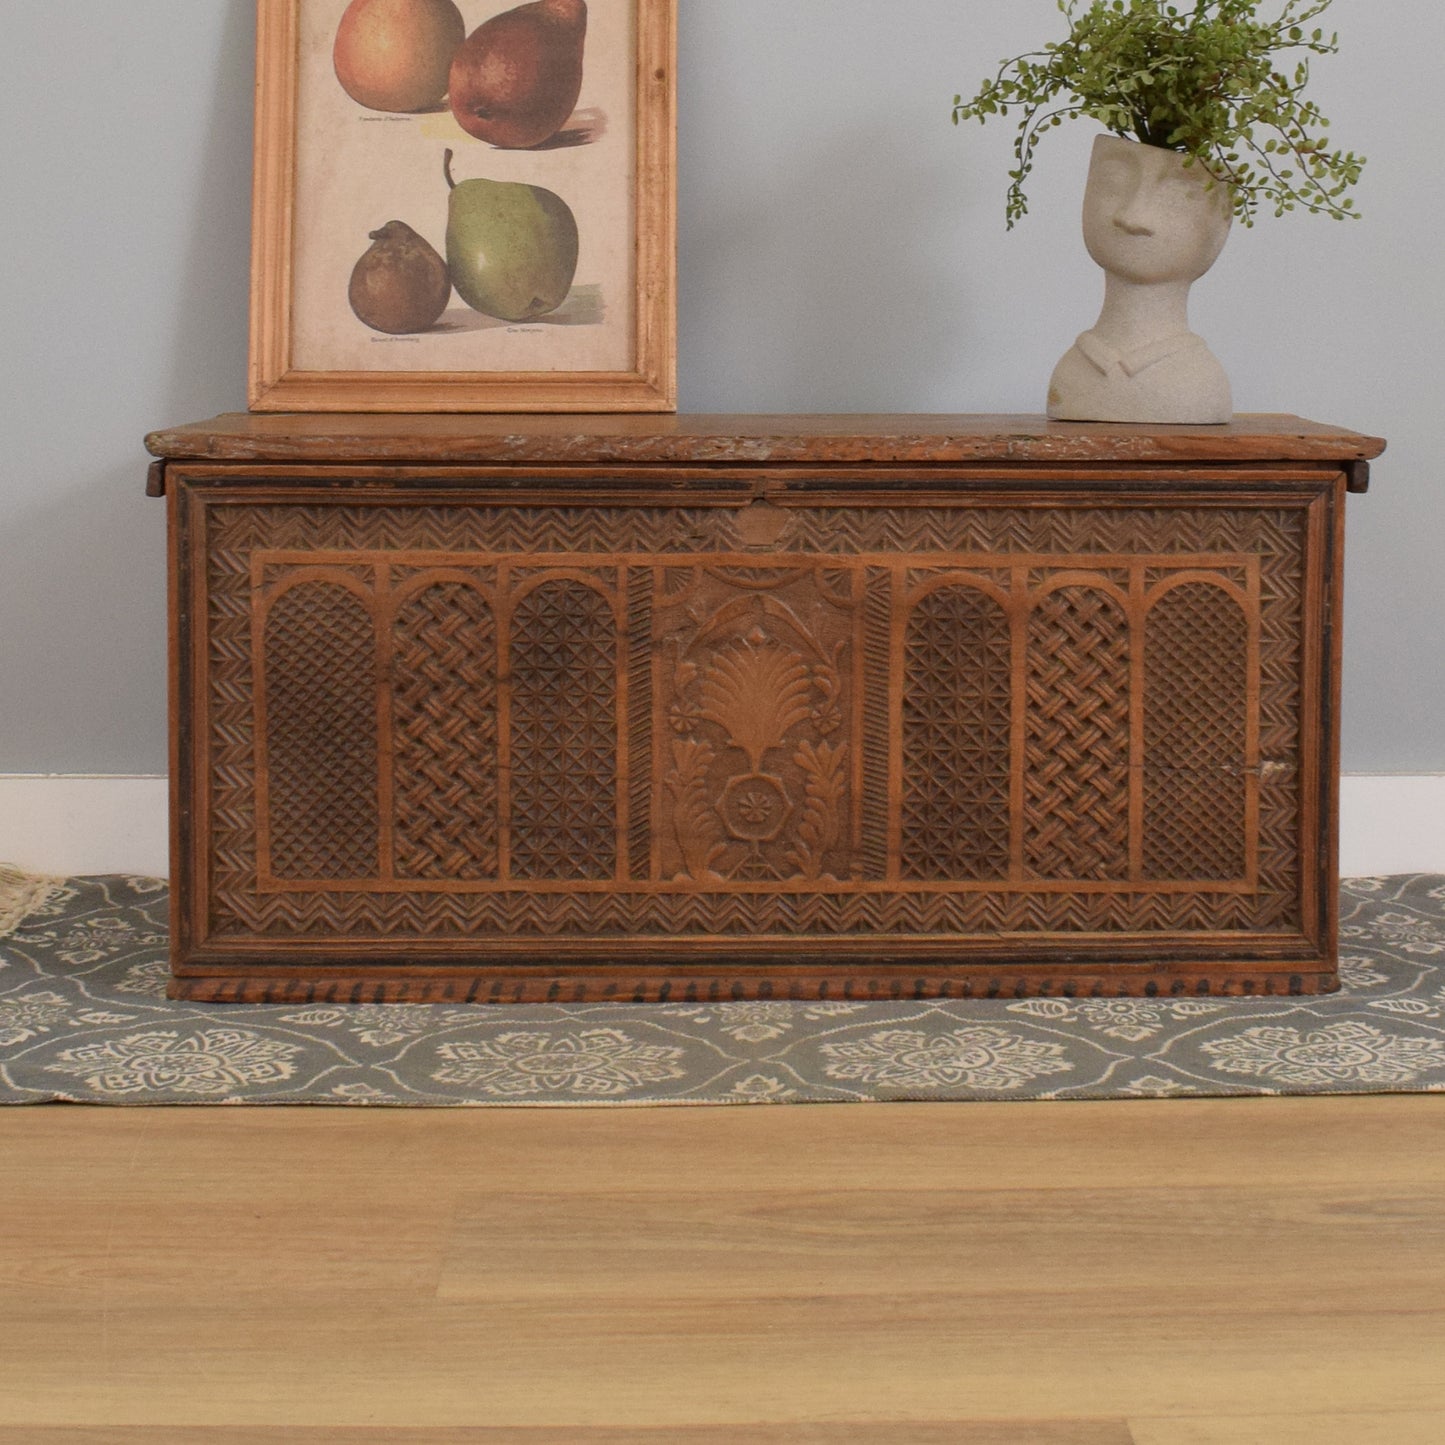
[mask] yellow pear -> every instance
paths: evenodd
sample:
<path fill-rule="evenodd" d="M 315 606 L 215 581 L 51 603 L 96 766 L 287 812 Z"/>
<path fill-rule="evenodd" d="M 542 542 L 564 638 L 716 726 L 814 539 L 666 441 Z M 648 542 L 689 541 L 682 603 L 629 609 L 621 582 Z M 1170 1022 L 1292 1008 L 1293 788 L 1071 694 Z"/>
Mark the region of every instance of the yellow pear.
<path fill-rule="evenodd" d="M 352 0 L 339 24 L 333 49 L 334 72 L 345 91 L 361 105 L 377 111 L 406 113 L 438 109 L 446 96 L 452 59 L 465 37 L 465 24 L 454 0 Z"/>

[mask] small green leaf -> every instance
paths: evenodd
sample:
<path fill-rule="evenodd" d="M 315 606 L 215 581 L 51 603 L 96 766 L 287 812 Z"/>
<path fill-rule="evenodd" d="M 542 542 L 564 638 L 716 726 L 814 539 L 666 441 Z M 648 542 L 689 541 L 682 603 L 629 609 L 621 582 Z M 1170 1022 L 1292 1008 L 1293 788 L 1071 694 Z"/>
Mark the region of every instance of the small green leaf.
<path fill-rule="evenodd" d="M 1276 55 L 1297 46 L 1322 55 L 1336 52 L 1339 37 L 1314 28 L 1307 38 L 1303 22 L 1324 12 L 1333 0 L 1196 0 L 1186 7 L 1174 0 L 1055 0 L 1070 29 L 1063 40 L 1049 40 L 1042 49 L 1005 61 L 968 102 L 956 95 L 953 121 L 1020 112 L 1006 211 L 1009 227 L 1028 210 L 1024 191 L 1039 136 L 1078 115 L 1091 116 L 1111 132 L 1180 151 L 1229 179 L 1236 216 L 1251 226 L 1262 198 L 1279 214 L 1297 207 L 1341 217 L 1347 203 L 1333 199 L 1359 179 L 1363 158 L 1324 146 L 1328 120 L 1303 93 L 1310 79 L 1307 61 L 1296 59 L 1288 76 L 1275 68 Z M 1272 157 L 1297 155 L 1295 169 L 1274 170 Z M 1239 145 L 1261 158 L 1263 170 L 1241 163 Z"/>

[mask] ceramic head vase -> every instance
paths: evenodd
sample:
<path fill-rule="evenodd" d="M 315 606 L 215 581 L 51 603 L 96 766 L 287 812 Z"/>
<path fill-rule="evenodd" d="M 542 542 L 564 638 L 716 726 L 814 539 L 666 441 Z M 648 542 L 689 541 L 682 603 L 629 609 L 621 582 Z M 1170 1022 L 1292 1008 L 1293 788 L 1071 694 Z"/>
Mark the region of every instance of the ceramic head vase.
<path fill-rule="evenodd" d="M 1223 185 L 1210 186 L 1207 171 L 1176 152 L 1104 134 L 1095 141 L 1084 202 L 1084 238 L 1090 256 L 1105 272 L 1105 301 L 1094 327 L 1081 335 L 1055 369 L 1049 388 L 1048 414 L 1055 419 L 1156 423 L 1212 424 L 1230 421 L 1233 408 L 1228 377 L 1208 347 L 1188 326 L 1189 287 L 1214 264 L 1227 238 L 1233 216 L 1229 193 Z"/>

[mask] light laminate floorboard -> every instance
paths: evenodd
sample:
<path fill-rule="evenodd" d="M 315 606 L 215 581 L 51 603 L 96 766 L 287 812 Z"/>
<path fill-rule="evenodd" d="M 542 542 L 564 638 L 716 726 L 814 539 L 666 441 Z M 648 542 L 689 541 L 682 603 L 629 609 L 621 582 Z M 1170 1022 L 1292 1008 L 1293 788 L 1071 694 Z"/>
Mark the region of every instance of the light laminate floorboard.
<path fill-rule="evenodd" d="M 1131 1422 L 1134 1445 L 1441 1445 L 1445 1440 L 1445 1411 L 1323 1415 L 1310 1414 L 1138 1421 Z"/>
<path fill-rule="evenodd" d="M 14 1109 L 0 1111 L 0 1445 L 149 1441 L 256 1445 L 508 1445 L 872 1445 L 1440 1445 L 1445 1424 L 1445 1098 L 1378 1098 L 626 1110 Z"/>
<path fill-rule="evenodd" d="M 562 1445 L 749 1445 L 875 1445 L 886 1440 L 889 1445 L 1134 1445 L 1125 1422 L 1023 1420 L 1014 1422 L 958 1421 L 941 1424 L 906 1422 L 742 1426 L 421 1428 L 417 1429 L 322 1427 L 318 1429 L 198 1427 L 165 1436 L 167 1445 L 338 1445 Z M 0 1429 L 0 1445 L 79 1445 L 157 1445 L 152 1428 L 42 1427 L 28 1435 Z"/>

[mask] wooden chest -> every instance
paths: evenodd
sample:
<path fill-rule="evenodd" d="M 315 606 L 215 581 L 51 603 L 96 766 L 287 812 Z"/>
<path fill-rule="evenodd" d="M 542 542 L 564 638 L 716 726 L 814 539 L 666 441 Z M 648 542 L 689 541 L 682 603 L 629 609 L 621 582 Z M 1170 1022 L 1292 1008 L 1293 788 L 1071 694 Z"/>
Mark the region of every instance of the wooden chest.
<path fill-rule="evenodd" d="M 1344 492 L 1361 489 L 1380 441 L 1286 417 L 1243 417 L 1227 428 L 1060 425 L 1029 417 L 232 417 L 152 435 L 152 490 L 169 494 L 175 996 L 204 1000 L 588 1000 L 1310 992 L 1335 987 L 1338 654 Z"/>

